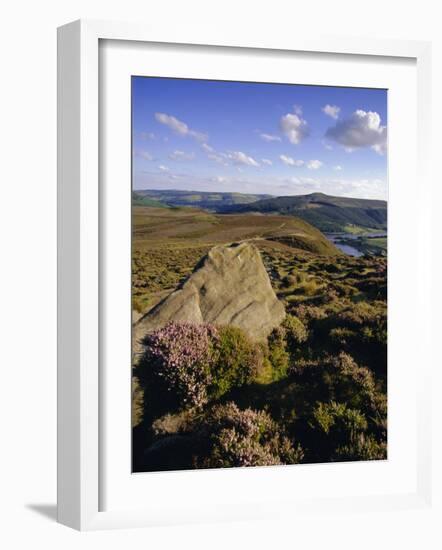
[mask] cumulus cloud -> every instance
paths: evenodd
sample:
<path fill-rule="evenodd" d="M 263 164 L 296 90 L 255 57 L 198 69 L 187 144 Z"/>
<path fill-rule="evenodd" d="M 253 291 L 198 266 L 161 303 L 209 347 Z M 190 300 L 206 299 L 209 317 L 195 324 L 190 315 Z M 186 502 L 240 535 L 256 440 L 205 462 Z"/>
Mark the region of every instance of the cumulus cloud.
<path fill-rule="evenodd" d="M 304 138 L 308 136 L 309 130 L 307 122 L 302 118 L 300 108 L 296 107 L 297 112 L 293 113 L 289 113 L 281 117 L 280 122 L 280 128 L 283 133 L 292 144 L 299 144 Z"/>
<path fill-rule="evenodd" d="M 307 168 L 311 170 L 316 170 L 320 168 L 323 164 L 324 163 L 319 160 L 310 160 L 307 164 Z"/>
<path fill-rule="evenodd" d="M 229 153 L 227 156 L 234 164 L 239 165 L 255 166 L 255 167 L 259 166 L 259 164 L 253 157 L 249 156 L 244 153 L 240 151 L 236 151 Z"/>
<path fill-rule="evenodd" d="M 267 142 L 281 141 L 281 139 L 279 136 L 271 134 L 263 133 L 260 134 L 261 139 L 262 139 Z"/>
<path fill-rule="evenodd" d="M 166 166 L 164 165 L 160 165 L 158 166 L 159 170 L 161 170 L 163 172 L 168 172 L 169 170 L 170 169 Z"/>
<path fill-rule="evenodd" d="M 348 118 L 338 122 L 332 127 L 327 130 L 326 135 L 327 138 L 333 140 L 343 146 L 346 150 L 350 152 L 355 149 L 369 147 L 376 151 L 379 154 L 384 154 L 387 149 L 387 126 L 381 124 L 381 117 L 377 112 L 367 111 L 359 109 Z"/>
<path fill-rule="evenodd" d="M 327 115 L 334 119 L 338 119 L 341 108 L 335 105 L 326 104 L 322 109 L 323 112 Z"/>
<path fill-rule="evenodd" d="M 280 155 L 280 159 L 284 164 L 288 166 L 299 167 L 303 165 L 304 161 L 302 160 L 294 159 L 291 157 L 284 155 Z"/>
<path fill-rule="evenodd" d="M 336 165 L 332 168 L 336 171 L 340 171 L 342 170 L 342 166 L 340 165 Z"/>
<path fill-rule="evenodd" d="M 261 160 L 262 164 L 269 165 L 270 167 L 273 163 L 270 159 L 264 158 L 262 159 Z"/>
<path fill-rule="evenodd" d="M 207 140 L 208 136 L 205 134 L 192 129 L 185 123 L 179 120 L 175 117 L 171 115 L 157 112 L 155 115 L 155 119 L 160 123 L 165 125 L 175 133 L 178 135 L 185 137 L 188 136 L 193 138 L 198 141 L 203 142 Z"/>
<path fill-rule="evenodd" d="M 141 151 L 140 153 L 139 151 L 139 156 L 145 160 L 150 161 L 151 161 L 155 158 L 147 151 Z"/>
<path fill-rule="evenodd" d="M 196 157 L 194 153 L 187 153 L 183 151 L 179 150 L 176 150 L 168 155 L 171 160 L 180 161 L 185 161 L 192 160 Z"/>

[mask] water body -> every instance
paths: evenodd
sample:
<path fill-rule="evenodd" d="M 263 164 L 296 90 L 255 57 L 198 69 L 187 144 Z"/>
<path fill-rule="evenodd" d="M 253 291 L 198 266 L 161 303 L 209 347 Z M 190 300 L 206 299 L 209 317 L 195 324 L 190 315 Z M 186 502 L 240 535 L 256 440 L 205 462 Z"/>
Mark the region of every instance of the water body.
<path fill-rule="evenodd" d="M 348 244 L 343 244 L 345 243 L 340 242 L 344 234 L 325 234 L 328 240 L 332 242 L 337 248 L 346 254 L 352 256 L 356 257 L 360 257 L 364 254 L 356 248 Z"/>
<path fill-rule="evenodd" d="M 341 233 L 325 234 L 328 240 L 332 242 L 337 248 L 346 254 L 356 257 L 360 257 L 364 254 L 357 247 L 357 245 L 360 241 L 361 237 L 368 238 L 387 238 L 387 232 L 373 232 L 371 233 L 367 233 L 363 235 L 354 235 L 346 233 Z M 354 241 L 355 246 L 348 244 L 348 241 Z"/>

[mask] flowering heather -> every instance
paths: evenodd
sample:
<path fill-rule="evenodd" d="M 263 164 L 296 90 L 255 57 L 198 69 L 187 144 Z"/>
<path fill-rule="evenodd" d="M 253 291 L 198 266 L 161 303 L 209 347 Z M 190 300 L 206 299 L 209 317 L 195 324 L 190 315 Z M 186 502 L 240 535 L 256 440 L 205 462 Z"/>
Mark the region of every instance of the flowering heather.
<path fill-rule="evenodd" d="M 235 403 L 230 402 L 225 405 L 215 406 L 206 420 L 206 429 L 211 441 L 210 456 L 203 458 L 201 462 L 204 467 L 224 467 L 259 466 L 299 463 L 303 456 L 302 450 L 298 446 L 295 450 L 288 439 L 280 433 L 278 426 L 265 411 L 257 411 L 250 408 L 241 411 Z"/>
<path fill-rule="evenodd" d="M 206 324 L 196 324 L 188 322 L 170 322 L 165 326 L 146 336 L 144 341 L 145 351 L 143 359 L 143 364 L 151 369 L 153 375 L 163 380 L 168 390 L 175 394 L 182 408 L 202 407 L 208 401 L 207 389 L 211 382 L 212 347 L 211 342 L 217 338 L 217 330 L 214 326 Z"/>

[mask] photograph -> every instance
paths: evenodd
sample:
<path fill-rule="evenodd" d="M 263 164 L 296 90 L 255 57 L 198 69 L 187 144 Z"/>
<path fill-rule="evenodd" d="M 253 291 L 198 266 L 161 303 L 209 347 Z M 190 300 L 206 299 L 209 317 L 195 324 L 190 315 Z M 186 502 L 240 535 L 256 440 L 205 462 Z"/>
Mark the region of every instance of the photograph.
<path fill-rule="evenodd" d="M 131 76 L 131 155 L 132 159 L 131 288 L 132 328 L 131 393 L 132 405 L 132 472 L 142 472 L 387 460 L 387 300 L 388 90 L 303 83 L 268 83 L 139 76 Z"/>

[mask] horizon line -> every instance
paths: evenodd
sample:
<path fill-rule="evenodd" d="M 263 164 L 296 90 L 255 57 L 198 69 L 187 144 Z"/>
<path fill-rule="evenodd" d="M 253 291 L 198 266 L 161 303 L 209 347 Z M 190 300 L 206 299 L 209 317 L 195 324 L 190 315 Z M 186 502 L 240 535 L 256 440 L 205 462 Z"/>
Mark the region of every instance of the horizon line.
<path fill-rule="evenodd" d="M 273 198 L 296 197 L 316 195 L 322 195 L 327 197 L 360 200 L 375 201 L 388 203 L 388 199 L 382 199 L 350 196 L 340 195 L 332 195 L 319 191 L 308 193 L 274 195 L 267 193 L 249 193 L 238 191 L 221 191 L 207 190 L 185 189 L 169 188 L 171 189 L 157 188 L 144 188 L 136 189 L 132 188 L 132 192 L 149 191 L 157 191 L 190 193 L 225 194 L 231 194 L 255 196 L 264 196 Z"/>

